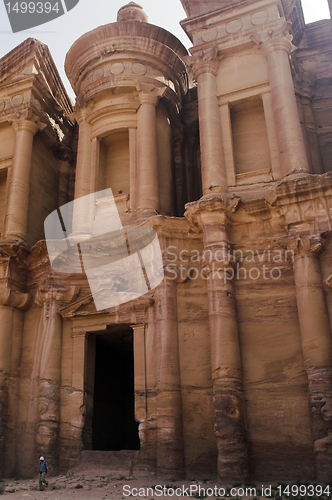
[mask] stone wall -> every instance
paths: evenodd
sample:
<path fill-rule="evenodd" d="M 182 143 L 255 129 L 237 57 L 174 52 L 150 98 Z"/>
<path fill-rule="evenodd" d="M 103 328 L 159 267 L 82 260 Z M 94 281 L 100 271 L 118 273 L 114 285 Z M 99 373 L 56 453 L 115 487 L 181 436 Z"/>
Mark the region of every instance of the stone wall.
<path fill-rule="evenodd" d="M 0 340 L 2 348 L 0 358 L 0 474 L 33 477 L 37 456 L 45 454 L 55 474 L 79 465 L 86 449 L 93 456 L 94 379 L 97 338 L 112 339 L 128 332 L 133 335 L 134 413 L 141 449 L 133 451 L 135 473 L 154 472 L 166 478 L 217 478 L 221 481 L 253 479 L 272 480 L 329 480 L 331 467 L 332 344 L 331 153 L 331 20 L 304 26 L 300 2 L 269 0 L 223 2 L 182 0 L 188 17 L 182 24 L 193 44 L 190 54 L 173 35 L 148 23 L 141 7 L 131 4 L 120 9 L 117 22 L 90 31 L 71 46 L 66 59 L 66 71 L 78 98 L 73 110 L 46 46 L 30 38 L 0 61 Z M 122 224 L 154 228 L 163 254 L 164 278 L 158 287 L 138 299 L 97 312 L 85 274 L 55 272 L 51 267 L 42 230 L 45 216 L 69 201 L 110 186 L 113 190 Z M 84 229 L 89 212 L 89 206 L 76 222 L 76 231 Z"/>

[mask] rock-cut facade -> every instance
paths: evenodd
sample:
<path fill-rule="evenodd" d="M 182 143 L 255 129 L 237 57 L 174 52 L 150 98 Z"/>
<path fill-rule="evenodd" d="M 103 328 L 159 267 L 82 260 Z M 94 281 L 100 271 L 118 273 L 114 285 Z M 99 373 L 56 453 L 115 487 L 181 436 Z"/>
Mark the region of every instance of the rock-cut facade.
<path fill-rule="evenodd" d="M 190 52 L 170 32 L 149 23 L 143 8 L 132 2 L 119 10 L 117 21 L 101 26 L 77 39 L 66 56 L 65 69 L 76 96 L 75 104 L 69 99 L 47 46 L 31 37 L 0 59 L 0 475 L 32 477 L 39 455 L 45 456 L 54 473 L 100 461 L 114 470 L 129 467 L 132 474 L 154 473 L 165 478 L 217 478 L 221 481 L 314 479 L 323 482 L 331 479 L 332 452 L 332 19 L 305 25 L 300 0 L 181 0 L 187 16 L 181 23 L 192 44 Z M 50 214 L 76 199 L 111 188 L 122 226 L 154 229 L 161 247 L 164 275 L 160 284 L 142 296 L 98 311 L 85 274 L 71 269 L 64 272 L 51 267 L 43 223 Z M 108 203 L 100 198 L 99 209 Z M 119 294 L 119 281 L 112 290 Z"/>

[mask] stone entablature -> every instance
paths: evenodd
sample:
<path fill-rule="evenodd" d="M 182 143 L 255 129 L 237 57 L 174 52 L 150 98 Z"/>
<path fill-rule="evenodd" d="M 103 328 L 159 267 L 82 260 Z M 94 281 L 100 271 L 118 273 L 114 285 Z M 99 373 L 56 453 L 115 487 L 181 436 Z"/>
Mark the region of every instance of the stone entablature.
<path fill-rule="evenodd" d="M 250 43 L 251 37 L 262 29 L 267 29 L 274 28 L 277 23 L 281 21 L 283 16 L 279 0 L 261 0 L 263 1 L 248 4 L 238 3 L 231 9 L 212 12 L 202 17 L 182 21 L 181 25 L 190 36 L 194 45 L 195 52 L 218 44 L 218 48 L 228 53 L 243 45 Z M 209 16 L 209 25 L 207 28 L 205 20 Z"/>

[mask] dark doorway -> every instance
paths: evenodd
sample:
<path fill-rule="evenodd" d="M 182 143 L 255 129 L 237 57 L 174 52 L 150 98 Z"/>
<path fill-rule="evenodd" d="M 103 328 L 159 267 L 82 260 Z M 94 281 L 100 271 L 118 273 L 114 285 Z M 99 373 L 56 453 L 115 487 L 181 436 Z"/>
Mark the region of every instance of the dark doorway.
<path fill-rule="evenodd" d="M 140 447 L 138 435 L 138 424 L 134 418 L 134 368 L 133 345 L 133 330 L 128 327 L 127 329 L 115 330 L 103 335 L 96 335 L 95 375 L 93 405 L 92 432 L 92 449 L 97 450 L 138 450 Z"/>

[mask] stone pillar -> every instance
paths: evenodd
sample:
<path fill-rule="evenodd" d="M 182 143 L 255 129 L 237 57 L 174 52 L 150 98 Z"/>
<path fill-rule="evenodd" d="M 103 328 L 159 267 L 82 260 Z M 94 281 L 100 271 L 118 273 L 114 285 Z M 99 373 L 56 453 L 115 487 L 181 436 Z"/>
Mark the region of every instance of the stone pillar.
<path fill-rule="evenodd" d="M 304 365 L 308 378 L 308 383 L 311 423 L 317 479 L 323 481 L 331 480 L 332 455 L 332 341 L 326 299 L 323 284 L 319 255 L 323 247 L 321 236 L 316 236 L 291 236 L 288 246 L 294 253 L 293 266 L 303 359 Z"/>
<path fill-rule="evenodd" d="M 146 368 L 145 345 L 145 325 L 131 325 L 134 333 L 134 362 L 135 404 L 135 419 L 139 422 L 144 422 L 146 418 L 146 414 L 147 410 L 146 405 Z"/>
<path fill-rule="evenodd" d="M 145 335 L 146 325 L 143 324 L 139 325 L 131 325 L 134 333 L 134 361 L 135 405 L 135 419 L 139 424 L 140 456 L 140 463 L 144 466 L 150 467 L 154 465 L 151 459 L 151 445 L 156 444 L 150 442 L 150 421 L 148 420 L 147 409 L 147 384 L 146 361 L 146 342 Z"/>
<path fill-rule="evenodd" d="M 76 119 L 79 125 L 77 158 L 76 167 L 75 187 L 74 196 L 75 200 L 94 192 L 95 186 L 95 181 L 96 173 L 92 167 L 92 127 L 87 121 L 87 109 L 83 107 L 77 112 Z M 90 234 L 90 219 L 92 214 L 94 214 L 94 207 L 92 207 L 86 203 L 83 204 L 75 201 L 73 215 L 73 232 L 81 234 L 85 233 Z"/>
<path fill-rule="evenodd" d="M 289 59 L 290 54 L 295 48 L 291 42 L 292 37 L 289 33 L 289 23 L 285 23 L 277 29 L 272 29 L 262 33 L 253 35 L 253 39 L 256 43 L 261 44 L 263 52 L 267 59 L 268 68 L 271 91 L 273 111 L 276 127 L 281 163 L 282 175 L 285 176 L 295 173 L 302 172 L 309 172 L 308 162 L 298 110 Z"/>
<path fill-rule="evenodd" d="M 227 212 L 234 212 L 240 199 L 225 197 L 210 197 L 187 205 L 186 217 L 195 225 L 199 225 L 203 232 L 204 252 L 202 262 L 207 284 L 209 311 L 209 319 L 214 410 L 214 424 L 218 453 L 218 477 L 220 481 L 242 481 L 248 477 L 248 454 L 246 436 L 246 412 L 243 385 L 241 353 L 239 339 L 234 284 L 233 261 L 230 248 L 229 237 L 229 229 L 230 221 L 227 216 Z"/>
<path fill-rule="evenodd" d="M 6 452 L 6 437 L 8 434 L 8 426 L 10 419 L 15 419 L 15 415 L 9 415 L 9 397 L 10 399 L 9 388 L 10 378 L 13 373 L 18 367 L 13 366 L 12 361 L 12 345 L 16 340 L 15 336 L 22 334 L 16 331 L 14 317 L 17 311 L 26 309 L 30 300 L 29 294 L 22 293 L 12 290 L 8 282 L 0 288 L 0 384 L 0 474 L 3 476 L 11 470 L 14 465 L 15 459 L 15 450 L 11 449 L 9 453 Z"/>
<path fill-rule="evenodd" d="M 162 88 L 157 88 L 153 87 L 150 91 L 141 90 L 139 93 L 140 106 L 137 113 L 137 171 L 136 178 L 138 190 L 137 193 L 137 208 L 142 215 L 152 215 L 159 211 L 159 188 L 158 169 L 157 148 L 156 107 L 160 97 L 164 94 L 165 90 Z"/>
<path fill-rule="evenodd" d="M 52 466 L 53 470 L 57 470 L 59 458 L 59 442 L 60 408 L 61 367 L 62 347 L 62 320 L 58 311 L 61 304 L 70 302 L 77 294 L 77 287 L 60 288 L 47 287 L 39 290 L 34 301 L 42 308 L 37 334 L 39 349 L 39 380 L 38 403 L 38 424 L 36 436 L 36 441 L 38 453 L 47 456 L 47 460 Z"/>
<path fill-rule="evenodd" d="M 227 192 L 227 180 L 225 162 L 222 141 L 222 130 L 220 113 L 217 96 L 217 84 L 216 77 L 218 70 L 217 48 L 214 48 L 192 57 L 186 57 L 186 62 L 192 67 L 194 77 L 197 82 L 200 138 L 202 179 L 203 195 L 209 194 L 213 191 Z"/>
<path fill-rule="evenodd" d="M 184 477 L 184 470 L 181 391 L 178 338 L 177 299 L 177 281 L 166 274 L 163 281 L 157 288 L 155 294 L 156 336 L 157 394 L 157 440 L 158 444 L 157 453 L 157 475 L 180 479 Z"/>
<path fill-rule="evenodd" d="M 315 117 L 312 107 L 313 99 L 313 93 L 307 90 L 306 93 L 303 89 L 300 94 L 299 89 L 297 92 L 299 104 L 299 110 L 300 120 L 302 124 L 303 135 L 306 136 L 306 146 L 307 156 L 310 160 L 311 169 L 311 173 L 316 174 L 324 174 L 324 169 L 318 134 Z"/>
<path fill-rule="evenodd" d="M 137 145 L 136 136 L 137 132 L 136 128 L 129 128 L 129 152 L 130 186 L 130 197 L 129 202 L 130 210 L 136 210 L 136 203 L 137 183 L 136 179 L 137 173 L 136 155 Z"/>
<path fill-rule="evenodd" d="M 332 19 L 332 0 L 328 0 L 328 3 L 330 12 L 330 16 Z"/>
<path fill-rule="evenodd" d="M 12 165 L 9 178 L 7 206 L 6 211 L 4 229 L 4 237 L 7 239 L 18 239 L 26 241 L 27 235 L 30 183 L 31 164 L 33 141 L 34 135 L 40 130 L 44 129 L 46 125 L 41 123 L 38 117 L 28 111 L 12 119 L 12 124 L 15 131 L 15 144 Z"/>

